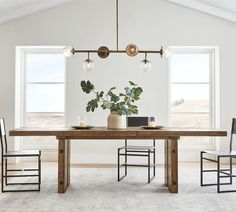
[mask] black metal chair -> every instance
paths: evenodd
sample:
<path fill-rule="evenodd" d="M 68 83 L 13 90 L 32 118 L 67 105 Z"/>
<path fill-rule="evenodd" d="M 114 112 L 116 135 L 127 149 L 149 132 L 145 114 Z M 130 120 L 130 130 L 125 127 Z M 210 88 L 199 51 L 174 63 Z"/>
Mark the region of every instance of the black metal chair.
<path fill-rule="evenodd" d="M 147 167 L 148 169 L 148 183 L 149 183 L 154 179 L 155 175 L 155 164 L 156 160 L 155 155 L 156 152 L 155 147 L 155 139 L 153 139 L 153 145 L 151 146 L 128 146 L 127 143 L 127 139 L 125 139 L 125 146 L 118 148 L 118 181 L 120 181 L 125 177 L 127 176 L 127 167 L 129 166 L 142 167 Z M 148 124 L 148 117 L 127 117 L 127 126 L 130 127 L 134 127 L 147 126 Z M 148 161 L 147 165 L 135 164 L 129 164 L 128 161 L 128 156 L 135 157 L 147 157 Z M 121 166 L 125 168 L 125 174 L 122 176 L 120 176 L 120 170 Z M 122 165 L 120 162 L 120 157 L 123 156 L 125 161 Z M 151 170 L 151 166 L 153 167 L 153 176 L 151 179 L 151 173 L 150 175 Z M 153 163 L 151 164 L 151 153 L 153 157 Z M 123 153 L 120 152 L 123 151 Z"/>
<path fill-rule="evenodd" d="M 1 151 L 1 191 L 4 192 L 14 192 L 35 191 L 40 191 L 41 177 L 41 151 L 35 150 L 12 151 L 8 151 L 6 132 L 5 127 L 5 123 L 3 118 L 1 118 L 0 121 L 0 129 Z M 38 161 L 38 167 L 33 169 L 8 169 L 8 158 L 15 158 L 17 157 L 37 157 Z M 35 182 L 10 182 L 9 183 L 8 178 L 17 178 L 15 177 L 20 178 L 37 177 L 39 181 Z M 5 189 L 5 187 L 13 186 L 17 186 L 17 185 L 21 186 L 22 185 L 36 185 L 38 189 Z M 36 172 L 36 174 L 24 174 L 24 171 L 28 172 Z M 13 174 L 17 172 L 21 172 L 21 174 Z"/>
<path fill-rule="evenodd" d="M 236 177 L 236 175 L 233 175 L 232 168 L 232 159 L 235 158 L 236 158 L 236 152 L 234 151 L 232 151 L 232 147 L 233 137 L 236 133 L 236 118 L 233 118 L 232 123 L 229 151 L 225 152 L 217 151 L 201 151 L 200 156 L 200 174 L 201 172 L 200 180 L 201 186 L 217 186 L 217 192 L 219 193 L 232 192 L 236 192 L 236 190 L 221 190 L 221 186 L 224 185 L 231 185 L 232 183 L 232 178 L 235 177 Z M 212 183 L 204 184 L 203 180 L 203 173 L 207 173 L 205 172 L 216 172 L 217 174 L 217 183 Z M 217 164 L 217 169 L 211 170 L 210 169 L 204 170 L 203 167 L 203 160 L 205 160 L 213 162 Z M 222 157 L 223 158 L 229 158 L 230 160 L 229 168 L 227 168 L 221 169 L 220 165 Z M 204 154 L 213 155 L 216 157 L 216 160 L 204 156 Z M 229 178 L 229 182 L 224 182 L 223 184 L 220 180 L 222 179 L 220 178 Z"/>

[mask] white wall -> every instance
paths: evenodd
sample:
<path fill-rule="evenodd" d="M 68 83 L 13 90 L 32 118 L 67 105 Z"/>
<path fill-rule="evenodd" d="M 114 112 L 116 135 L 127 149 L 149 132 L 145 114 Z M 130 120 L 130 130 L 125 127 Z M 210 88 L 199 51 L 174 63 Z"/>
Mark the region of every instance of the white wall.
<path fill-rule="evenodd" d="M 230 129 L 231 118 L 236 116 L 236 99 L 233 94 L 236 89 L 236 77 L 234 52 L 236 48 L 236 24 L 161 0 L 120 0 L 120 49 L 124 49 L 128 43 L 136 43 L 140 49 L 159 49 L 161 45 L 168 46 L 188 45 L 213 46 L 219 45 L 220 49 L 221 104 L 221 128 Z M 0 115 L 5 117 L 8 129 L 14 128 L 14 103 L 15 45 L 72 45 L 79 49 L 96 49 L 103 45 L 107 46 L 111 49 L 115 49 L 115 0 L 76 0 L 72 2 L 0 25 Z M 96 61 L 94 72 L 83 72 L 82 67 L 82 62 L 87 55 L 74 55 L 76 56 L 67 60 L 67 124 L 70 125 L 76 122 L 77 113 L 85 111 L 85 106 L 90 97 L 83 93 L 80 88 L 80 80 L 89 80 L 95 84 L 98 89 L 105 89 L 117 85 L 121 88 L 130 80 L 134 81 L 144 88 L 144 93 L 139 105 L 141 115 L 156 114 L 160 124 L 167 125 L 168 115 L 168 64 L 166 59 L 161 59 L 159 55 L 150 55 L 149 59 L 152 61 L 152 70 L 147 73 L 140 71 L 139 63 L 143 58 L 142 54 L 132 58 L 125 55 L 111 55 L 108 59 L 102 60 L 95 55 L 91 57 Z M 102 141 L 98 142 L 73 142 L 72 151 L 74 161 L 86 162 L 116 162 L 115 158 L 117 146 L 121 145 L 121 142 Z M 99 110 L 88 115 L 91 124 L 105 125 L 108 112 Z M 222 139 L 221 148 L 227 148 L 227 139 Z"/>

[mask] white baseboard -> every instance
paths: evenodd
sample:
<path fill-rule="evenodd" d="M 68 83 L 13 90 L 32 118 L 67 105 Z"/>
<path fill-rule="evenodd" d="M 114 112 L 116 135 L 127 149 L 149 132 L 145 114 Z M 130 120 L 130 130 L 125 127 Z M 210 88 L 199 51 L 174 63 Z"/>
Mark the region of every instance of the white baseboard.
<path fill-rule="evenodd" d="M 71 157 L 71 163 L 101 163 L 112 164 L 117 163 L 117 154 L 72 154 Z M 184 161 L 188 161 L 193 162 L 199 161 L 200 157 L 200 151 L 198 150 L 179 150 L 179 157 L 178 157 L 180 162 Z M 57 161 L 58 159 L 58 157 L 57 152 L 44 152 L 43 151 L 42 156 L 43 161 Z M 162 153 L 158 154 L 157 152 L 156 159 L 157 163 L 164 163 L 164 154 Z M 142 161 L 146 162 L 145 158 L 141 160 L 139 159 L 137 159 L 138 161 Z"/>

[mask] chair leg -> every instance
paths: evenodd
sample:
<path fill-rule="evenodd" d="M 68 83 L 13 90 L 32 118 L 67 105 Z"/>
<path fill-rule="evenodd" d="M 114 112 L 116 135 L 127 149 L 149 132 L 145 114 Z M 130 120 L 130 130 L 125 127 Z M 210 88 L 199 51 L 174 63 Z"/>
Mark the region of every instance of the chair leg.
<path fill-rule="evenodd" d="M 150 183 L 150 150 L 148 150 L 148 183 Z"/>
<path fill-rule="evenodd" d="M 232 157 L 230 157 L 230 184 L 232 184 Z"/>
<path fill-rule="evenodd" d="M 128 161 L 127 158 L 128 160 L 127 155 L 127 149 L 125 149 L 125 177 L 127 174 L 127 165 Z"/>
<path fill-rule="evenodd" d="M 153 177 L 155 177 L 156 173 L 156 154 L 154 149 L 153 156 Z"/>
<path fill-rule="evenodd" d="M 38 156 L 38 176 L 39 174 L 38 179 L 38 189 L 40 192 L 41 182 L 41 156 Z"/>
<path fill-rule="evenodd" d="M 3 175 L 4 169 L 4 162 L 3 157 L 2 155 L 1 162 L 1 191 L 3 194 L 4 190 L 4 179 Z"/>
<path fill-rule="evenodd" d="M 153 170 L 153 177 L 155 177 L 156 173 L 156 165 L 155 167 L 156 163 L 156 150 L 154 147 L 153 156 L 153 165 L 154 163 Z M 153 141 L 153 145 L 155 148 L 155 138 Z"/>
<path fill-rule="evenodd" d="M 203 186 L 203 153 L 205 152 L 201 152 L 200 155 L 200 185 Z"/>
<path fill-rule="evenodd" d="M 118 183 L 120 180 L 120 150 L 118 148 L 118 168 L 117 166 L 118 170 Z"/>
<path fill-rule="evenodd" d="M 15 170 L 8 169 L 7 160 L 7 158 L 3 157 L 1 159 L 1 189 L 2 193 L 7 192 L 27 192 L 40 191 L 41 181 L 41 157 L 39 154 L 38 159 L 38 169 L 33 169 L 34 171 L 38 171 L 38 175 L 28 175 L 24 177 L 31 176 L 37 176 L 38 178 L 38 182 L 30 183 L 19 182 L 13 183 L 9 183 L 7 182 L 8 174 L 8 170 L 13 171 Z M 17 190 L 13 189 L 7 190 L 9 189 L 4 189 L 4 185 L 8 186 L 15 185 L 38 185 L 38 189 L 21 189 Z M 19 175 L 20 176 L 13 176 L 16 177 L 23 177 Z M 18 171 L 20 171 L 20 169 L 15 169 Z M 26 168 L 26 171 L 30 171 L 29 169 L 27 170 Z M 4 163 L 5 161 L 5 165 Z M 5 171 L 4 169 L 5 167 Z"/>
<path fill-rule="evenodd" d="M 218 158 L 217 163 L 217 193 L 220 193 L 220 156 L 216 157 Z"/>
<path fill-rule="evenodd" d="M 232 173 L 232 157 L 228 156 L 230 157 L 230 169 L 221 169 L 221 161 L 220 161 L 222 157 L 226 158 L 224 157 L 226 156 L 217 156 L 217 160 L 215 161 L 213 161 L 217 163 L 217 169 L 215 170 L 204 170 L 203 167 L 203 154 L 206 152 L 202 151 L 204 152 L 201 152 L 201 162 L 200 166 L 201 172 L 201 186 L 217 186 L 217 193 L 235 192 L 236 192 L 236 190 L 221 190 L 221 185 L 229 185 L 233 183 L 232 180 L 233 177 L 235 177 Z M 217 174 L 217 181 L 216 183 L 206 184 L 203 183 L 203 173 L 205 172 L 216 172 Z M 221 183 L 221 178 L 226 178 L 228 177 L 230 178 L 230 182 L 228 183 Z M 221 173 L 225 174 L 227 176 L 221 176 Z M 225 173 L 225 171 L 229 171 L 231 173 Z"/>
<path fill-rule="evenodd" d="M 6 187 L 8 184 L 8 180 L 7 176 L 8 172 L 7 169 L 8 171 L 8 162 L 6 157 L 5 162 L 5 183 Z"/>

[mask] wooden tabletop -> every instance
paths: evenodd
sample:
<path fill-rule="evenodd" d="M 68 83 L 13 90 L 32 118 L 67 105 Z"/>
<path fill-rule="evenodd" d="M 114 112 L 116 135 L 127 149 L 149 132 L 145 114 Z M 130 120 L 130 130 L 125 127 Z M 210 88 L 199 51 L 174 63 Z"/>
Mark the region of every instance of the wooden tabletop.
<path fill-rule="evenodd" d="M 194 136 L 227 136 L 227 131 L 218 129 L 192 128 L 172 128 L 166 127 L 159 129 L 144 129 L 140 127 L 129 127 L 125 129 L 113 130 L 115 129 L 108 129 L 105 127 L 96 127 L 89 129 L 84 130 L 79 129 L 67 128 L 30 128 L 22 128 L 11 130 L 9 133 L 10 136 L 46 136 L 67 137 L 71 138 L 92 139 L 121 139 L 125 138 L 134 139 L 163 138 L 171 137 Z"/>

